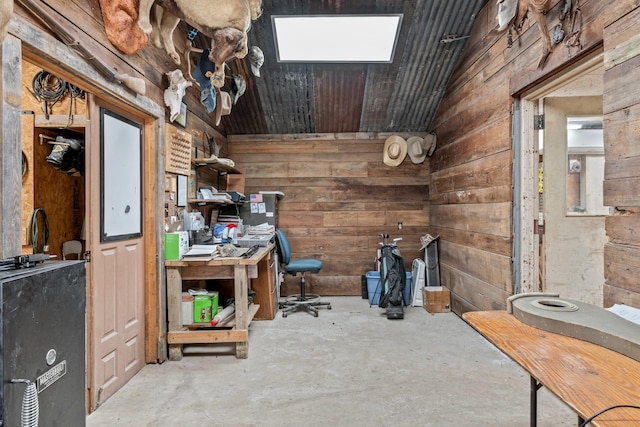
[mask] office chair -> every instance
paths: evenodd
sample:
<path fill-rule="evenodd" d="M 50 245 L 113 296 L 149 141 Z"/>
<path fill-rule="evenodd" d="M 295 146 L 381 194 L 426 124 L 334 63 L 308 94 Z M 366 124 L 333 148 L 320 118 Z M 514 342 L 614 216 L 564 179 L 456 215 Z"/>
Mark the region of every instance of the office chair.
<path fill-rule="evenodd" d="M 79 260 L 83 259 L 82 252 L 82 243 L 78 240 L 72 240 L 63 242 L 62 247 L 62 260 L 66 260 L 67 255 L 76 254 L 76 259 Z"/>
<path fill-rule="evenodd" d="M 289 242 L 286 236 L 279 228 L 276 233 L 279 255 L 280 253 L 280 260 L 286 273 L 295 276 L 299 273 L 301 274 L 300 285 L 300 293 L 285 297 L 284 301 L 279 303 L 279 308 L 283 310 L 282 313 L 283 317 L 287 317 L 287 313 L 303 309 L 318 318 L 318 312 L 317 307 L 324 306 L 331 310 L 331 304 L 328 302 L 320 302 L 320 296 L 316 294 L 305 294 L 305 273 L 318 273 L 323 266 L 322 261 L 311 258 L 291 260 L 291 250 Z"/>

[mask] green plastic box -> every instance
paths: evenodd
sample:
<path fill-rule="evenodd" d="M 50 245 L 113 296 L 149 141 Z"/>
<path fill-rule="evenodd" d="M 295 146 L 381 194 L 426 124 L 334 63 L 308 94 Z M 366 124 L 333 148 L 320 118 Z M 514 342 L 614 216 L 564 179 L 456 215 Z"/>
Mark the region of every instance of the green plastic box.
<path fill-rule="evenodd" d="M 195 295 L 193 303 L 194 311 L 194 323 L 209 323 L 218 311 L 218 292 L 210 292 L 205 295 Z"/>
<path fill-rule="evenodd" d="M 175 232 L 173 233 L 165 233 L 165 260 L 180 260 L 188 248 L 188 232 Z"/>

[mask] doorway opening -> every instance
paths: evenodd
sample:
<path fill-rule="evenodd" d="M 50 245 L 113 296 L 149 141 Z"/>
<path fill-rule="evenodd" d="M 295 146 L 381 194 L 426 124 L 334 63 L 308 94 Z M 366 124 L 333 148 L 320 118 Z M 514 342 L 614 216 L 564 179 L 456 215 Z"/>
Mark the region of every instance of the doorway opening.
<path fill-rule="evenodd" d="M 607 240 L 603 222 L 610 209 L 602 204 L 602 184 L 604 176 L 604 151 L 602 125 L 603 63 L 602 54 L 595 54 L 574 66 L 570 70 L 522 95 L 520 114 L 520 160 L 522 168 L 518 184 L 520 188 L 519 240 L 522 255 L 518 261 L 521 274 L 520 292 L 543 292 L 556 293 L 563 297 L 602 306 L 604 278 L 604 246 Z"/>

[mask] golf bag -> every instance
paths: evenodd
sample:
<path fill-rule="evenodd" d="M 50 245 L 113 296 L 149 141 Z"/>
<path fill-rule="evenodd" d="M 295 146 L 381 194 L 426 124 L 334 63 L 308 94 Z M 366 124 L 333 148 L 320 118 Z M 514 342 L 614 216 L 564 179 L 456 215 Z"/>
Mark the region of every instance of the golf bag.
<path fill-rule="evenodd" d="M 381 291 L 378 307 L 387 308 L 387 318 L 403 318 L 403 295 L 406 282 L 406 272 L 403 260 L 397 245 L 383 245 L 381 249 L 380 269 Z"/>

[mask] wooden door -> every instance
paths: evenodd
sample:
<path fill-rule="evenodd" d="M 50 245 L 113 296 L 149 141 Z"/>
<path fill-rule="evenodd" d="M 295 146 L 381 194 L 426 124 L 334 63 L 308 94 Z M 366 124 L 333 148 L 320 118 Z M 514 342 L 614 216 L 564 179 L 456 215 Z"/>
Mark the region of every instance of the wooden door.
<path fill-rule="evenodd" d="M 87 309 L 89 325 L 88 371 L 89 405 L 92 412 L 128 381 L 145 365 L 145 283 L 144 242 L 141 227 L 140 234 L 116 240 L 102 241 L 103 229 L 101 225 L 105 218 L 105 213 L 102 208 L 103 196 L 101 141 L 101 107 L 134 121 L 130 116 L 112 106 L 106 106 L 92 96 L 89 102 L 90 117 L 87 140 L 87 198 L 88 204 L 87 245 L 91 252 L 91 262 L 87 264 L 90 287 L 87 297 Z M 142 185 L 143 156 L 141 155 L 138 174 L 142 179 L 137 183 L 133 182 L 129 185 Z M 142 154 L 142 129 L 138 143 Z M 139 208 L 142 216 L 144 211 L 141 198 Z M 105 176 L 105 180 L 114 178 L 113 172 L 111 177 Z"/>
<path fill-rule="evenodd" d="M 589 214 L 583 214 L 577 209 L 572 209 L 571 181 L 574 177 L 571 173 L 572 164 L 568 157 L 567 142 L 567 117 L 602 116 L 602 97 L 597 96 L 584 97 L 553 97 L 544 99 L 545 124 L 544 129 L 543 171 L 544 177 L 543 205 L 544 219 L 543 253 L 544 291 L 556 293 L 563 297 L 601 306 L 603 297 L 604 271 L 604 246 L 607 241 L 604 224 L 605 218 L 601 211 Z M 597 164 L 602 169 L 598 172 L 603 177 L 605 163 Z M 587 197 L 592 196 L 597 190 L 585 192 Z"/>

